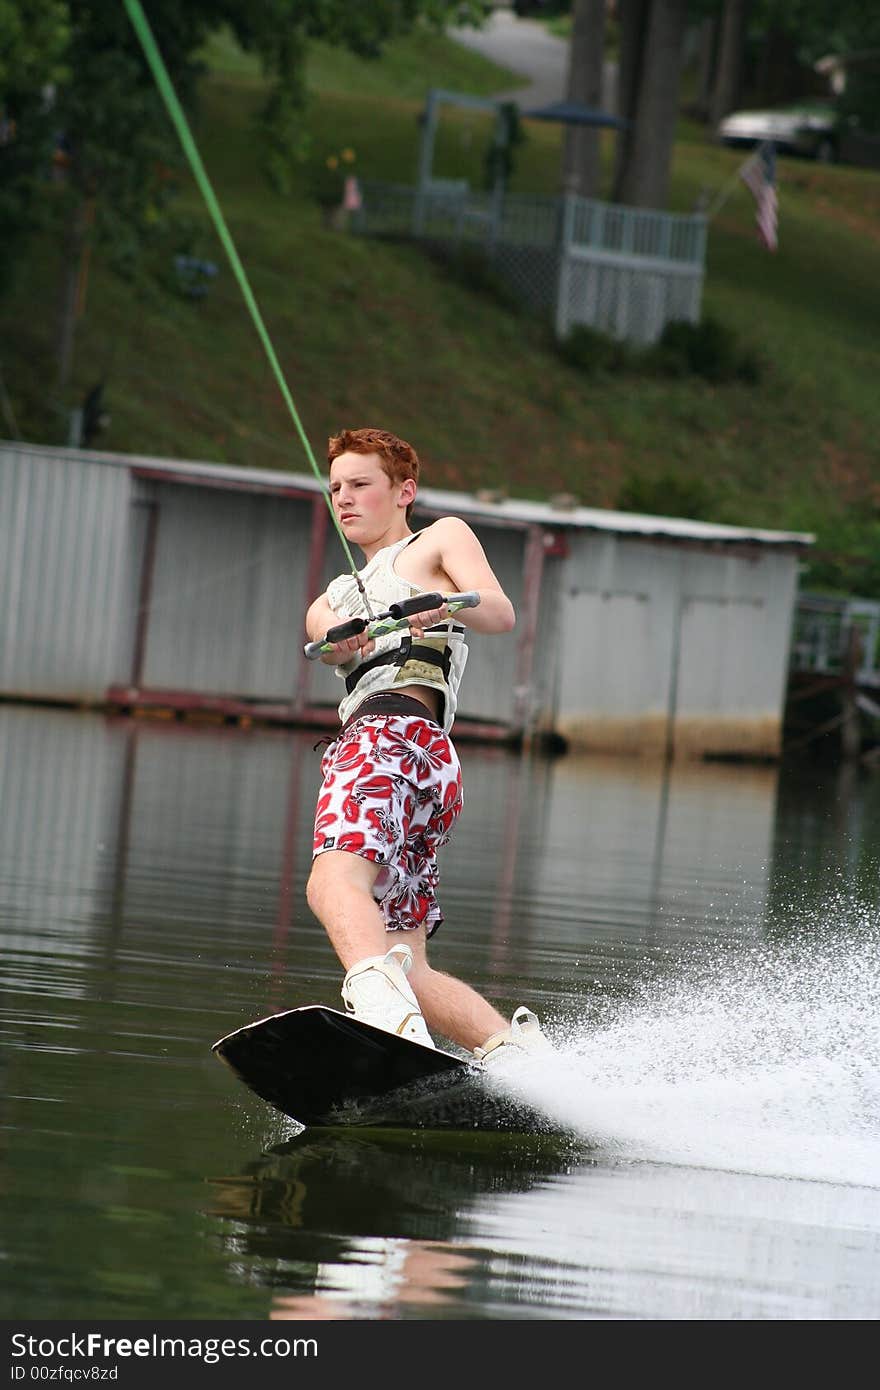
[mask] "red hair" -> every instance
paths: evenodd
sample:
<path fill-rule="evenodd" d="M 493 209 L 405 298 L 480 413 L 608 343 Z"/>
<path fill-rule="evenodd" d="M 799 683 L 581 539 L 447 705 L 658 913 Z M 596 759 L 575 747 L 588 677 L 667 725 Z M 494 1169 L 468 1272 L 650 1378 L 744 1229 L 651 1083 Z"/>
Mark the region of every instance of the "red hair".
<path fill-rule="evenodd" d="M 399 484 L 411 478 L 418 485 L 420 466 L 418 455 L 411 445 L 388 431 L 368 428 L 344 430 L 329 439 L 327 456 L 329 465 L 342 454 L 348 452 L 366 455 L 374 454 L 378 457 L 382 468 L 393 484 Z M 406 512 L 407 521 L 413 508 L 411 503 Z"/>

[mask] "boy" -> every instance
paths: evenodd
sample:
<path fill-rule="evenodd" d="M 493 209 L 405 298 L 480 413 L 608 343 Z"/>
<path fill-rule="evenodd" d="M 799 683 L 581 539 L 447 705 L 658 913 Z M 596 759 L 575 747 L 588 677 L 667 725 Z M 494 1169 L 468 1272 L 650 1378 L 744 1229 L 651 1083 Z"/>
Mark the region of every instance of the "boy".
<path fill-rule="evenodd" d="M 307 888 L 308 903 L 325 928 L 346 973 L 341 992 L 346 1008 L 367 1022 L 432 1047 L 431 1028 L 481 1057 L 511 1045 L 537 1051 L 550 1048 L 533 1013 L 519 1008 L 509 1024 L 489 1002 L 462 981 L 433 969 L 427 962 L 426 942 L 443 920 L 436 899 L 436 852 L 446 841 L 462 806 L 460 765 L 449 735 L 466 658 L 465 627 L 484 634 L 511 631 L 516 617 L 472 529 L 461 518 L 444 517 L 414 534 L 408 526 L 419 478 L 419 459 L 411 445 L 382 429 L 345 430 L 329 440 L 330 494 L 335 516 L 347 541 L 360 547 L 367 563 L 358 573 L 373 614 L 418 592 L 479 591 L 480 604 L 450 617 L 445 604 L 409 619 L 409 634 L 389 633 L 374 641 L 366 633 L 338 642 L 323 658 L 345 682 L 346 693 L 339 706 L 342 727 L 322 759 L 323 782 L 316 809 L 313 865 Z M 354 574 L 337 577 L 307 611 L 308 639 L 318 641 L 345 617 L 370 616 Z"/>

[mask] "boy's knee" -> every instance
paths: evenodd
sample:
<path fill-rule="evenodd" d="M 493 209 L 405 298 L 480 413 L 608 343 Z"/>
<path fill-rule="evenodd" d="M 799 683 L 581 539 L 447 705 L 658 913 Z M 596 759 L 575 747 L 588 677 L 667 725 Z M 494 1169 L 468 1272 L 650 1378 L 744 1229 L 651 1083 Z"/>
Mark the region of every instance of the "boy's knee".
<path fill-rule="evenodd" d="M 379 866 L 352 853 L 328 851 L 315 856 L 306 886 L 306 897 L 309 907 L 319 915 L 322 907 L 330 904 L 344 891 L 354 891 L 370 895 Z"/>
<path fill-rule="evenodd" d="M 306 900 L 313 912 L 317 912 L 324 898 L 324 887 L 325 871 L 320 858 L 311 860 L 311 872 L 306 884 Z"/>

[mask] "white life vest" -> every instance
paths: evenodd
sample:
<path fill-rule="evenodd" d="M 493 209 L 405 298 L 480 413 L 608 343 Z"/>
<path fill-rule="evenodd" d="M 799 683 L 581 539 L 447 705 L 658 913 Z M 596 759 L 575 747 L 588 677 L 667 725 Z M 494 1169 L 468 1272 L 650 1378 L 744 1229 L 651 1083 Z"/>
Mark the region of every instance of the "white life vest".
<path fill-rule="evenodd" d="M 357 657 L 334 668 L 335 674 L 346 682 L 346 693 L 338 707 L 340 720 L 344 723 L 366 696 L 407 686 L 424 686 L 441 694 L 443 732 L 448 733 L 454 721 L 458 692 L 468 656 L 464 627 L 451 620 L 428 629 L 423 638 L 414 638 L 404 630 L 386 634 L 376 639 L 375 651 L 366 658 Z M 393 603 L 427 591 L 398 575 L 394 567 L 397 554 L 419 537 L 416 533 L 378 551 L 358 574 L 374 613 L 385 611 Z M 349 573 L 334 578 L 325 594 L 332 609 L 343 617 L 367 617 L 368 613 L 354 576 Z"/>

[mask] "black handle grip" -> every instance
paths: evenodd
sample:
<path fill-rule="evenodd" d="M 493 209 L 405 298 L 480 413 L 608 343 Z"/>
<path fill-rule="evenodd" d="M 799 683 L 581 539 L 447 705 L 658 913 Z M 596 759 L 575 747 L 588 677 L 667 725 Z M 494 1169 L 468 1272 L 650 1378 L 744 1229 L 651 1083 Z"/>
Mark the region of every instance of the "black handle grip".
<path fill-rule="evenodd" d="M 308 660 L 316 660 L 322 655 L 327 643 L 334 643 L 362 633 L 367 626 L 367 620 L 362 618 L 354 618 L 330 629 L 322 639 L 310 642 L 304 646 L 304 654 Z"/>
<path fill-rule="evenodd" d="M 365 630 L 368 624 L 366 618 L 356 617 L 335 626 L 327 631 L 324 641 L 334 643 L 359 635 Z"/>
<path fill-rule="evenodd" d="M 438 608 L 445 602 L 445 596 L 440 593 L 421 593 L 396 603 L 392 603 L 387 610 L 389 616 L 395 619 L 401 619 L 422 612 Z"/>

